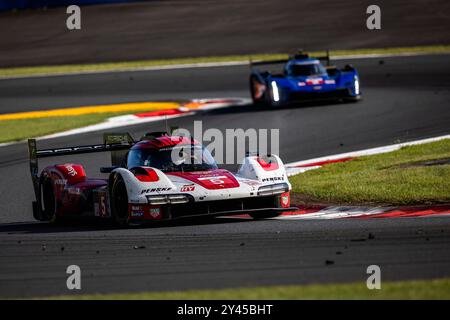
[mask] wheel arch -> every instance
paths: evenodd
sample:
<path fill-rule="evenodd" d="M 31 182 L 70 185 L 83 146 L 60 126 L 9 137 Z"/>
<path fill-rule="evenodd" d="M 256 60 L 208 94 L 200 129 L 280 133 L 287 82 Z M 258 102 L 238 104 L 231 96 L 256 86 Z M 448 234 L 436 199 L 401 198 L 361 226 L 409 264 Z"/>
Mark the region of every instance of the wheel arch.
<path fill-rule="evenodd" d="M 108 188 L 111 196 L 111 190 L 115 180 L 119 178 L 123 180 L 124 182 L 127 193 L 128 198 L 131 199 L 135 198 L 137 192 L 140 188 L 140 183 L 135 176 L 130 170 L 123 168 L 118 168 L 111 172 L 111 173 L 108 179 Z"/>

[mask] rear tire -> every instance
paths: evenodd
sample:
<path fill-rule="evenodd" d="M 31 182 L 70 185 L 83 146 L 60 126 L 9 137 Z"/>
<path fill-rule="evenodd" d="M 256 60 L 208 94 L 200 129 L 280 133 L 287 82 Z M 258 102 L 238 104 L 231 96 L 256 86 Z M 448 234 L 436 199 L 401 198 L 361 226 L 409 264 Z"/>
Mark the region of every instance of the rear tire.
<path fill-rule="evenodd" d="M 257 86 L 259 85 L 263 85 L 257 80 L 256 76 L 251 76 L 249 82 L 251 95 L 253 103 L 256 106 L 266 106 L 267 104 L 267 87 L 265 92 L 263 93 L 261 97 L 256 97 L 257 91 Z"/>
<path fill-rule="evenodd" d="M 40 198 L 38 210 L 41 210 L 41 216 L 43 221 L 48 221 L 51 223 L 58 223 L 61 219 L 56 213 L 56 200 L 51 179 L 47 178 L 42 178 L 40 185 Z"/>
<path fill-rule="evenodd" d="M 116 225 L 121 226 L 129 226 L 128 201 L 128 197 L 126 188 L 125 183 L 119 174 L 114 180 L 111 189 L 111 206 L 112 216 Z"/>

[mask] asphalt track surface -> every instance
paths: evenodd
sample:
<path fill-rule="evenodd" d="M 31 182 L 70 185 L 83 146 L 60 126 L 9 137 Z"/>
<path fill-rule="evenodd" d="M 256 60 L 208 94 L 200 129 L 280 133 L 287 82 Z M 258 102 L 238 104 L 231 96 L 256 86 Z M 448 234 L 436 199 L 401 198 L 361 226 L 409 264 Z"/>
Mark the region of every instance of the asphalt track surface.
<path fill-rule="evenodd" d="M 449 218 L 357 219 L 314 221 L 243 221 L 232 219 L 199 220 L 128 229 L 113 229 L 103 225 L 84 224 L 65 227 L 56 227 L 32 221 L 30 205 L 33 198 L 25 144 L 0 148 L 0 213 L 0 297 L 42 296 L 73 293 L 65 289 L 66 267 L 71 264 L 80 265 L 82 273 L 82 293 L 155 291 L 266 285 L 366 281 L 366 266 L 373 264 L 381 266 L 383 280 L 417 279 L 450 276 L 450 222 Z M 360 71 L 364 100 L 358 103 L 316 104 L 276 109 L 258 109 L 253 106 L 218 110 L 170 121 L 169 125 L 191 128 L 194 120 L 202 120 L 204 128 L 280 128 L 280 156 L 287 162 L 450 133 L 450 56 L 443 55 L 381 59 L 367 59 L 351 61 Z M 218 97 L 247 97 L 247 67 L 217 68 L 116 73 L 96 75 L 23 79 L 0 81 L 0 113 L 90 104 L 159 99 Z M 101 142 L 101 132 L 42 141 L 37 144 L 42 148 Z M 60 158 L 58 162 L 79 161 L 87 166 L 88 174 L 97 175 L 97 167 L 108 161 L 106 153 L 85 157 Z M 136 137 L 147 131 L 164 129 L 164 122 L 126 128 Z"/>
<path fill-rule="evenodd" d="M 188 1 L 172 0 L 157 1 L 153 0 L 134 3 L 105 5 L 82 6 L 81 30 L 69 31 L 66 27 L 67 14 L 64 7 L 41 10 L 27 10 L 15 12 L 0 12 L 0 67 L 140 60 L 147 59 L 216 56 L 243 54 L 291 52 L 299 47 L 308 50 L 343 49 L 450 44 L 450 3 L 446 0 L 379 0 L 375 3 L 381 8 L 382 29 L 374 31 L 366 29 L 367 6 L 374 4 L 371 0 L 262 0 L 229 0 L 225 1 L 205 0 L 192 0 Z"/>

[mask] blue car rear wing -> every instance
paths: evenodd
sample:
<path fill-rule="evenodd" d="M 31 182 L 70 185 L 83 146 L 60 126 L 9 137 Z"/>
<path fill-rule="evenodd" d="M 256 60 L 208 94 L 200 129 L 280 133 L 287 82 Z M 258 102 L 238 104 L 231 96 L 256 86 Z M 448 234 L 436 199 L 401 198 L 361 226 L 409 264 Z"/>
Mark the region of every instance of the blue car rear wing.
<path fill-rule="evenodd" d="M 286 63 L 291 60 L 296 59 L 308 59 L 309 55 L 301 50 L 300 50 L 295 54 L 290 56 L 289 59 L 269 60 L 262 60 L 254 61 L 250 60 L 250 65 L 251 67 L 261 65 L 279 64 Z M 326 61 L 326 65 L 329 66 L 330 64 L 330 59 L 329 50 L 326 50 L 326 55 L 324 56 L 312 57 L 319 60 Z"/>

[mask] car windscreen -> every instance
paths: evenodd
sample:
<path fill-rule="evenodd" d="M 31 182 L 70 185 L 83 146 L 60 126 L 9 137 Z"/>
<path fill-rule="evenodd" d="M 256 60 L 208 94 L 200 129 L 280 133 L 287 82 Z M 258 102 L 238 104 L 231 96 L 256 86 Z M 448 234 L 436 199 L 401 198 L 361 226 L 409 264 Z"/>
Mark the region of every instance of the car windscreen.
<path fill-rule="evenodd" d="M 161 170 L 164 172 L 187 171 L 199 171 L 217 169 L 217 166 L 214 159 L 208 150 L 202 146 L 198 145 L 177 145 L 172 147 L 162 148 L 158 150 L 152 149 L 138 149 L 130 150 L 127 159 L 127 167 L 130 169 L 137 166 L 146 166 L 156 168 Z"/>
<path fill-rule="evenodd" d="M 291 76 L 306 76 L 321 75 L 326 73 L 326 71 L 322 65 L 318 63 L 312 63 L 310 64 L 293 64 L 289 66 L 288 73 Z"/>

